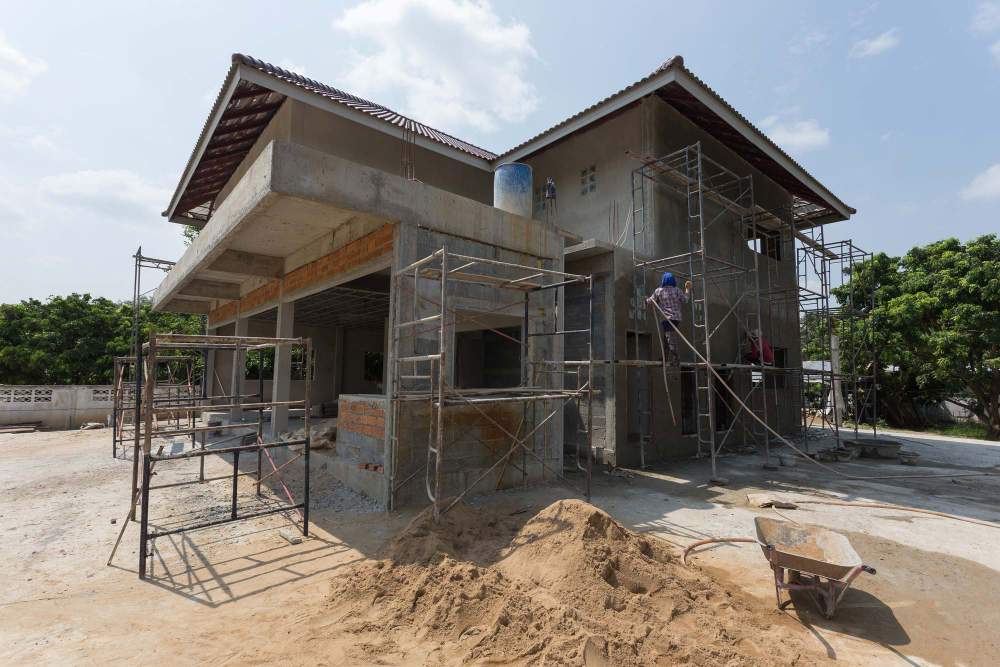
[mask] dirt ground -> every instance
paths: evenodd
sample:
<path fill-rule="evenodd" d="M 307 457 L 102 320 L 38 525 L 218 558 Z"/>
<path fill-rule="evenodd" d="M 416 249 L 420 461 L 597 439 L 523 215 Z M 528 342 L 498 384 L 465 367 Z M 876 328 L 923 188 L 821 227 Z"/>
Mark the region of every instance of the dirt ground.
<path fill-rule="evenodd" d="M 593 503 L 608 515 L 577 502 L 558 503 L 572 496 L 555 486 L 499 493 L 457 509 L 459 543 L 449 542 L 412 511 L 388 516 L 326 475 L 323 453 L 314 454 L 312 537 L 294 546 L 278 534 L 296 528 L 297 515 L 278 515 L 157 540 L 148 583 L 136 578 L 138 529 L 130 525 L 111 568 L 104 565 L 126 512 L 131 461 L 112 460 L 107 431 L 0 434 L 0 561 L 8 575 L 0 595 L 0 664 L 83 664 L 166 661 L 172 664 L 402 664 L 474 662 L 584 664 L 901 664 L 990 665 L 999 663 L 1000 529 L 918 514 L 816 505 L 778 512 L 747 506 L 747 492 L 778 491 L 803 497 L 886 502 L 943 511 L 978 520 L 1000 521 L 995 477 L 857 481 L 802 467 L 764 471 L 752 455 L 723 459 L 723 473 L 732 480 L 726 489 L 706 485 L 706 463 L 695 461 L 640 473 L 596 476 Z M 677 549 L 704 537 L 752 534 L 752 519 L 759 514 L 832 528 L 845 533 L 877 575 L 862 575 L 845 596 L 835 620 L 827 621 L 798 595 L 784 611 L 776 610 L 770 573 L 756 545 L 712 546 L 695 553 L 690 569 L 676 563 Z M 837 466 L 851 474 L 956 474 L 1000 462 L 995 445 L 933 441 L 905 446 L 922 451 L 921 467 L 859 461 Z M 229 507 L 229 484 L 223 482 L 166 488 L 156 493 L 150 505 L 154 524 L 162 527 L 217 516 Z M 240 487 L 240 512 L 280 502 L 280 486 L 257 498 L 248 479 Z M 197 463 L 163 465 L 157 484 L 194 479 Z M 231 465 L 212 457 L 207 475 L 226 475 Z M 293 465 L 286 469 L 290 492 L 299 491 Z"/>

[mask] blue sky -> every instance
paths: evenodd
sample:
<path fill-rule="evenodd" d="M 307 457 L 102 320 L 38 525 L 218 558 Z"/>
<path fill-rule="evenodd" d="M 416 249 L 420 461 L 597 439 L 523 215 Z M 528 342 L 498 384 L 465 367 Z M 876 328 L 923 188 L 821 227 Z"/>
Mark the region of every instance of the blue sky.
<path fill-rule="evenodd" d="M 851 238 L 868 249 L 894 253 L 950 235 L 965 239 L 1000 228 L 1000 2 L 711 3 L 466 2 L 462 0 L 368 0 L 330 3 L 219 2 L 113 3 L 0 3 L 0 302 L 81 291 L 114 298 L 127 298 L 131 289 L 131 252 L 141 243 L 146 253 L 175 260 L 183 251 L 178 227 L 160 217 L 227 70 L 232 51 L 247 53 L 368 97 L 491 150 L 502 151 L 644 75 L 673 54 L 683 54 L 687 66 L 793 155 L 815 176 L 860 212 L 854 219 L 828 228 L 828 237 Z"/>

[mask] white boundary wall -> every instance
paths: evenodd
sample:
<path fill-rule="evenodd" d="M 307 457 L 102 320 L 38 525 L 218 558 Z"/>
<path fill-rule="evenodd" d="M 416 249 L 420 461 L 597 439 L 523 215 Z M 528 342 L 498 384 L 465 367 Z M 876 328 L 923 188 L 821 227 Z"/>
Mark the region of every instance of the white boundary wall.
<path fill-rule="evenodd" d="M 59 429 L 75 429 L 85 422 L 97 422 L 108 423 L 113 407 L 113 387 L 109 385 L 53 385 L 47 386 L 25 385 L 0 385 L 0 424 L 13 424 L 41 422 L 44 428 Z"/>

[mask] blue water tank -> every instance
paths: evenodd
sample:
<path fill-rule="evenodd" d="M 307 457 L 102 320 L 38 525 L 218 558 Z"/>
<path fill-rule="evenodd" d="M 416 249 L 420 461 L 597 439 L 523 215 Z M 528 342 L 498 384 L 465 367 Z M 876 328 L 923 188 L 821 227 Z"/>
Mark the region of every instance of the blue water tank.
<path fill-rule="evenodd" d="M 528 218 L 532 218 L 533 188 L 533 174 L 531 166 L 521 163 L 506 163 L 497 167 L 494 173 L 494 206 L 507 212 Z"/>

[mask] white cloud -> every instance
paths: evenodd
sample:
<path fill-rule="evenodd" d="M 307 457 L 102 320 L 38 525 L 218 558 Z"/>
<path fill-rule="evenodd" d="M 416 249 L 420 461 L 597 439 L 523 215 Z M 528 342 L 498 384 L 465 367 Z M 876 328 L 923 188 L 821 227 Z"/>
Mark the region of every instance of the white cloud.
<path fill-rule="evenodd" d="M 971 28 L 974 32 L 987 33 L 1000 29 L 1000 2 L 980 2 L 978 5 L 972 21 Z"/>
<path fill-rule="evenodd" d="M 33 80 L 48 69 L 47 63 L 43 60 L 26 55 L 7 42 L 3 33 L 0 33 L 0 102 L 9 102 L 22 94 Z"/>
<path fill-rule="evenodd" d="M 898 46 L 901 42 L 900 32 L 898 28 L 892 28 L 875 37 L 868 39 L 863 39 L 858 41 L 853 44 L 850 50 L 850 56 L 853 58 L 862 58 L 880 55 Z"/>
<path fill-rule="evenodd" d="M 527 25 L 514 21 L 503 23 L 486 0 L 363 0 L 334 20 L 334 27 L 352 37 L 359 46 L 342 82 L 351 92 L 378 99 L 379 95 L 402 94 L 401 110 L 421 121 L 444 128 L 470 127 L 484 131 L 494 131 L 501 122 L 521 121 L 537 108 L 538 100 L 534 87 L 526 78 L 527 65 L 536 55 Z"/>
<path fill-rule="evenodd" d="M 976 176 L 960 193 L 961 198 L 965 200 L 994 199 L 1000 199 L 1000 162 L 991 166 L 981 173 Z"/>
<path fill-rule="evenodd" d="M 789 48 L 791 55 L 802 55 L 810 51 L 814 48 L 821 46 L 829 41 L 828 37 L 825 33 L 815 30 L 808 30 L 795 38 Z"/>
<path fill-rule="evenodd" d="M 829 130 L 820 126 L 816 119 L 794 120 L 788 119 L 789 111 L 765 117 L 760 123 L 761 127 L 770 139 L 787 151 L 794 153 L 818 149 L 828 146 L 830 142 L 830 134 Z"/>
<path fill-rule="evenodd" d="M 57 126 L 42 128 L 35 126 L 9 126 L 0 124 L 0 155 L 11 158 L 8 164 L 14 164 L 17 160 L 42 158 L 48 160 L 65 158 L 69 155 L 61 143 L 62 130 Z"/>
<path fill-rule="evenodd" d="M 1000 39 L 990 46 L 989 50 L 997 64 L 1000 65 Z"/>
<path fill-rule="evenodd" d="M 85 209 L 102 217 L 120 220 L 131 220 L 158 216 L 170 197 L 170 190 L 149 184 L 138 175 L 128 170 L 84 170 L 43 177 L 39 183 L 40 193 L 46 201 L 62 206 Z"/>

